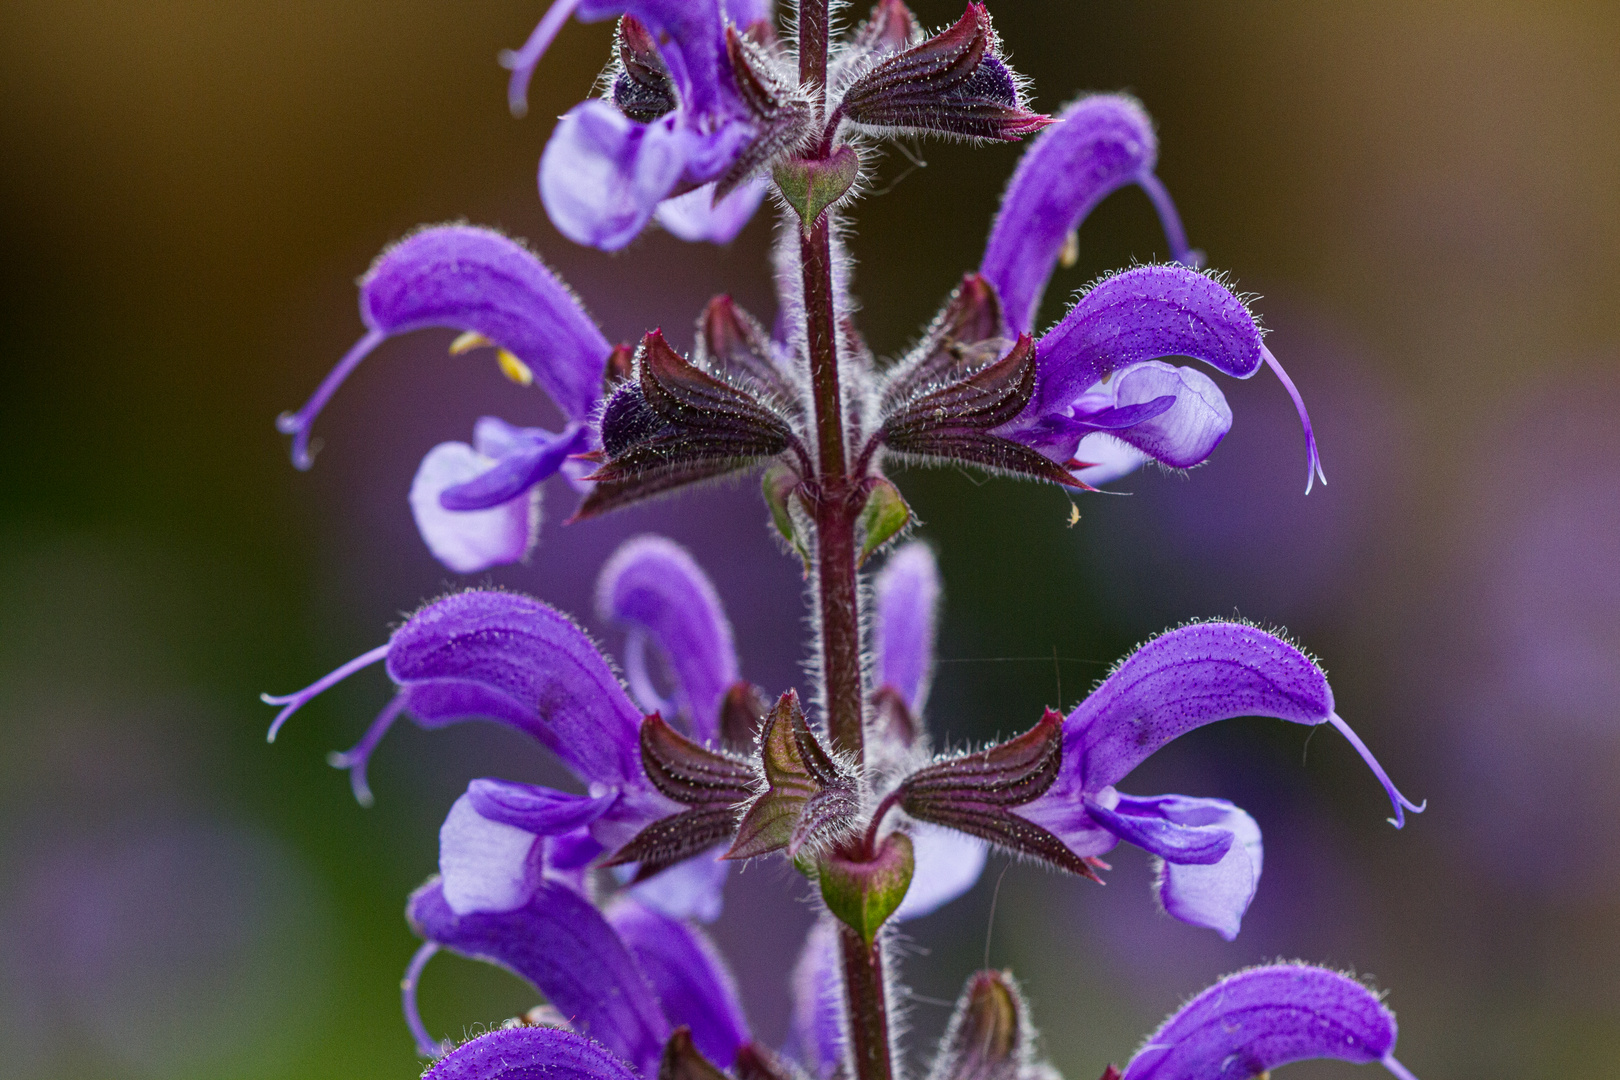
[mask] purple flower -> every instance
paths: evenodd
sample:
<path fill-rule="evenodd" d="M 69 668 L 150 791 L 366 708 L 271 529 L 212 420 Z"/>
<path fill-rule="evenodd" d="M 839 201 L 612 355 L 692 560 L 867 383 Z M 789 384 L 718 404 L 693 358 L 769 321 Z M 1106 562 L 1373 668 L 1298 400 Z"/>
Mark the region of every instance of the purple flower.
<path fill-rule="evenodd" d="M 1066 463 L 1086 444 L 1076 476 L 1087 483 L 1107 482 L 1152 459 L 1179 469 L 1205 461 L 1232 424 L 1231 412 L 1216 385 L 1196 369 L 1161 364 L 1161 357 L 1188 355 L 1239 379 L 1253 375 L 1263 359 L 1278 375 L 1298 407 L 1308 442 L 1308 489 L 1322 471 L 1307 413 L 1290 380 L 1261 342 L 1261 333 L 1241 301 L 1219 282 L 1178 266 L 1136 268 L 1097 284 L 1037 345 L 1040 385 L 1026 412 L 1000 433 Z M 998 290 L 1006 323 L 1012 334 L 1032 333 L 1045 286 L 1081 222 L 1105 196 L 1133 182 L 1148 194 L 1158 212 L 1175 261 L 1193 268 L 1202 256 L 1189 250 L 1176 207 L 1153 172 L 1158 150 L 1150 119 L 1137 101 L 1117 94 L 1079 98 L 1059 115 L 1063 122 L 1042 133 L 1023 157 L 1007 189 L 988 241 L 980 272 Z"/>
<path fill-rule="evenodd" d="M 1082 440 L 1095 433 L 1107 435 L 1134 450 L 1136 463 L 1152 458 L 1172 467 L 1185 468 L 1205 461 L 1231 426 L 1232 415 L 1218 387 L 1198 370 L 1160 362 L 1166 356 L 1191 356 L 1232 377 L 1249 378 L 1265 363 L 1274 370 L 1295 402 L 1308 440 L 1308 488 L 1323 475 L 1308 415 L 1290 379 L 1263 344 L 1261 332 L 1243 302 L 1216 278 L 1179 265 L 1134 267 L 1097 283 L 1036 345 L 1037 388 L 1024 412 L 996 432 L 1063 463 L 1073 459 Z M 1088 475 L 1095 480 L 1113 479 L 1121 466 Z M 1085 465 L 1074 465 L 1079 477 L 1086 479 Z"/>
<path fill-rule="evenodd" d="M 619 898 L 604 913 L 564 884 L 544 882 L 524 905 L 511 911 L 458 913 L 447 901 L 443 882 L 435 878 L 413 893 L 406 911 L 412 927 L 426 942 L 410 966 L 404 986 L 404 1008 L 423 1053 L 441 1054 L 445 1047 L 428 1036 L 415 1008 L 415 991 L 427 959 L 441 948 L 506 968 L 531 982 L 571 1030 L 596 1042 L 632 1073 L 654 1078 L 672 1028 L 689 1027 L 695 1044 L 705 1056 L 729 1066 L 748 1039 L 748 1029 L 732 976 L 712 944 L 695 926 L 648 909 L 631 898 Z"/>
<path fill-rule="evenodd" d="M 1014 332 L 1034 332 L 1037 311 L 1048 281 L 1063 255 L 1071 235 L 1106 195 L 1135 182 L 1150 196 L 1163 226 L 1175 261 L 1195 267 L 1200 257 L 1189 249 L 1176 207 L 1154 173 L 1158 147 L 1151 119 L 1138 101 L 1125 95 L 1090 95 L 1078 99 L 1058 114 L 1059 123 L 1041 133 L 1022 157 L 1004 195 L 985 250 L 981 272 L 999 291 L 1006 321 Z"/>
<path fill-rule="evenodd" d="M 638 1074 L 601 1044 L 571 1031 L 545 1027 L 512 1027 L 489 1031 L 463 1044 L 433 1065 L 422 1080 L 526 1080 L 538 1075 L 557 1080 L 638 1080 Z"/>
<path fill-rule="evenodd" d="M 309 468 L 314 456 L 309 431 L 323 407 L 357 365 L 387 338 L 418 329 L 440 327 L 463 331 L 450 350 L 455 354 L 482 346 L 495 347 L 503 371 L 523 385 L 537 381 L 569 421 L 561 432 L 515 427 L 491 417 L 478 421 L 473 444 L 443 443 L 428 452 L 411 486 L 410 501 L 418 527 L 432 553 L 453 570 L 466 573 L 521 559 L 532 545 L 537 524 L 537 484 L 556 473 L 570 456 L 588 449 L 592 436 L 588 424 L 596 410 L 612 348 L 566 286 L 522 245 L 490 230 L 462 225 L 423 229 L 384 252 L 361 281 L 361 317 L 368 331 L 333 370 L 301 409 L 278 418 L 278 429 L 293 436 L 292 457 L 298 468 Z"/>
<path fill-rule="evenodd" d="M 695 740 L 713 745 L 719 741 L 722 701 L 740 677 L 731 627 L 712 583 L 686 550 L 667 538 L 649 535 L 625 541 L 603 567 L 597 584 L 597 610 L 603 619 L 626 627 L 625 664 L 627 680 L 644 712 L 659 712 L 671 719 L 684 716 Z M 647 646 L 651 643 L 674 679 L 673 701 L 665 698 L 658 690 L 648 666 Z"/>
<path fill-rule="evenodd" d="M 1394 1016 L 1371 991 L 1354 979 L 1320 967 L 1293 963 L 1257 967 L 1226 977 L 1180 1008 L 1140 1048 L 1123 1071 L 1122 1080 L 1247 1080 L 1294 1061 L 1328 1058 L 1359 1064 L 1378 1062 L 1401 1080 L 1414 1080 L 1411 1073 L 1393 1057 L 1397 1028 Z"/>
<path fill-rule="evenodd" d="M 1295 646 L 1272 634 L 1244 624 L 1211 621 L 1164 633 L 1137 650 L 1063 720 L 1061 769 L 1049 789 L 1012 812 L 1052 833 L 1076 855 L 1095 858 L 1123 838 L 1162 859 L 1164 866 L 1155 890 L 1168 912 L 1183 921 L 1213 929 L 1229 940 L 1235 937 L 1261 874 L 1262 850 L 1258 827 L 1245 812 L 1225 801 L 1172 795 L 1143 798 L 1122 794 L 1113 787 L 1158 748 L 1192 729 L 1223 719 L 1256 714 L 1308 725 L 1330 723 L 1350 741 L 1383 785 L 1394 807 L 1393 825 L 1402 827 L 1405 810 L 1423 811 L 1399 793 L 1368 749 L 1334 710 L 1333 695 L 1321 668 Z"/>
<path fill-rule="evenodd" d="M 268 703 L 284 706 L 270 729 L 270 739 L 300 706 L 345 677 L 380 660 L 399 690 L 354 748 L 331 759 L 334 765 L 348 769 L 358 800 L 371 801 L 364 774 L 369 756 L 394 720 L 404 711 L 422 727 L 432 729 L 471 719 L 491 719 L 525 732 L 546 746 L 590 789 L 592 798 L 612 797 L 607 806 L 589 816 L 589 833 L 605 846 L 618 846 L 649 822 L 677 808 L 651 786 L 642 767 L 639 748 L 640 713 L 590 639 L 570 619 L 543 603 L 517 594 L 474 589 L 436 600 L 413 615 L 384 645 L 365 654 L 301 691 L 281 697 L 264 696 Z M 473 806 L 483 813 L 491 803 L 475 799 Z"/>
<path fill-rule="evenodd" d="M 502 55 L 502 63 L 512 70 L 508 103 L 518 116 L 526 111 L 527 86 L 536 66 L 570 13 L 588 22 L 621 15 L 619 57 L 605 98 L 584 101 L 559 119 L 540 160 L 539 179 L 541 198 L 556 228 L 575 242 L 608 250 L 623 248 L 657 215 L 666 228 L 687 240 L 731 241 L 759 206 L 767 186 L 731 172 L 767 131 L 739 89 L 726 38 L 728 22 L 745 29 L 759 23 L 769 26 L 770 4 L 752 0 L 723 4 L 718 0 L 555 0 L 522 49 Z"/>

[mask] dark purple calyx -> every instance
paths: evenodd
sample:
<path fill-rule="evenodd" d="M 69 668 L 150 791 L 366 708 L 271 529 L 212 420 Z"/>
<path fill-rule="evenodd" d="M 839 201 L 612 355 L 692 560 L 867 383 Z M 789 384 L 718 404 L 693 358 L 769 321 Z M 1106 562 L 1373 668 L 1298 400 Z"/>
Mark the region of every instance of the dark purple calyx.
<path fill-rule="evenodd" d="M 986 7 L 972 2 L 954 26 L 876 65 L 848 87 L 839 109 L 853 123 L 873 127 L 1005 141 L 1013 141 L 1052 123 L 1052 119 L 1024 108 L 1017 80 L 996 52 L 996 39 Z"/>
<path fill-rule="evenodd" d="M 632 15 L 626 14 L 619 21 L 616 44 L 619 69 L 612 82 L 612 101 L 626 117 L 637 122 L 650 123 L 674 110 L 678 104 L 675 87 L 649 27 Z"/>
<path fill-rule="evenodd" d="M 728 1080 L 725 1074 L 705 1057 L 695 1045 L 690 1028 L 683 1025 L 674 1030 L 665 1046 L 659 1065 L 657 1080 Z"/>
<path fill-rule="evenodd" d="M 797 394 L 774 358 L 769 332 L 753 317 L 734 302 L 730 296 L 722 295 L 713 298 L 706 306 L 699 320 L 698 350 L 694 361 L 711 372 L 743 385 L 754 385 L 786 406 L 797 406 Z"/>
<path fill-rule="evenodd" d="M 956 382 L 920 392 L 891 409 L 874 438 L 891 451 L 911 457 L 952 461 L 1049 481 L 1070 487 L 1085 488 L 1066 468 L 1024 445 L 991 433 L 1023 412 L 1036 388 L 1035 348 L 1032 338 L 1021 334 L 1009 352 L 1001 359 Z"/>
<path fill-rule="evenodd" d="M 723 858 L 746 859 L 784 849 L 793 857 L 808 843 L 826 843 L 851 831 L 859 809 L 856 780 L 829 756 L 809 727 L 795 692 L 789 689 L 768 713 L 760 739 L 760 764 L 766 786 L 751 802 L 737 828 L 735 842 Z"/>
<path fill-rule="evenodd" d="M 885 408 L 893 408 L 922 391 L 952 382 L 988 365 L 1004 355 L 1011 343 L 1003 334 L 1002 307 L 994 286 L 980 273 L 968 273 L 954 291 L 913 350 L 885 374 L 881 397 Z"/>
<path fill-rule="evenodd" d="M 655 712 L 644 719 L 640 733 L 641 760 L 649 780 L 663 795 L 692 808 L 652 822 L 612 856 L 607 865 L 638 863 L 637 880 L 641 880 L 731 838 L 736 831 L 738 806 L 754 796 L 755 771 L 749 761 L 736 755 L 704 747 L 676 731 Z"/>
<path fill-rule="evenodd" d="M 912 46 L 920 35 L 920 28 L 913 14 L 903 0 L 879 0 L 867 18 L 856 30 L 851 40 L 852 48 L 865 53 L 881 53 L 898 52 Z"/>
<path fill-rule="evenodd" d="M 757 751 L 759 736 L 770 705 L 759 688 L 745 681 L 738 681 L 729 688 L 720 703 L 719 728 L 722 743 L 728 750 L 751 755 Z"/>
<path fill-rule="evenodd" d="M 814 113 L 810 100 L 775 60 L 771 52 L 746 33 L 739 34 L 734 27 L 727 26 L 725 34 L 726 53 L 739 95 L 755 123 L 758 134 L 740 153 L 716 185 L 714 201 L 718 202 L 745 180 L 761 170 L 774 160 L 790 153 L 805 141 L 810 132 Z"/>
<path fill-rule="evenodd" d="M 754 1042 L 746 1042 L 739 1048 L 731 1071 L 736 1080 L 800 1080 L 801 1076 L 792 1066 L 780 1059 L 768 1049 Z"/>
<path fill-rule="evenodd" d="M 751 392 L 702 371 L 675 352 L 657 330 L 646 335 L 637 354 L 632 378 L 618 385 L 602 413 L 600 467 L 587 478 L 597 484 L 576 513 L 575 520 L 588 518 L 672 489 L 748 467 L 794 447 L 802 450 L 787 418 Z"/>
<path fill-rule="evenodd" d="M 910 817 L 962 831 L 1076 874 L 1098 880 L 1090 863 L 1072 852 L 1057 836 L 1014 813 L 1013 808 L 1036 799 L 1052 786 L 1062 765 L 1062 715 L 1049 708 L 1038 723 L 1025 734 L 980 751 L 936 762 L 904 778 L 892 796 Z"/>
<path fill-rule="evenodd" d="M 1031 1036 L 1033 1032 L 1021 994 L 1007 973 L 983 969 L 970 977 L 958 1001 L 929 1074 L 929 1080 L 1018 1080 L 1025 1075 L 1033 1050 Z"/>

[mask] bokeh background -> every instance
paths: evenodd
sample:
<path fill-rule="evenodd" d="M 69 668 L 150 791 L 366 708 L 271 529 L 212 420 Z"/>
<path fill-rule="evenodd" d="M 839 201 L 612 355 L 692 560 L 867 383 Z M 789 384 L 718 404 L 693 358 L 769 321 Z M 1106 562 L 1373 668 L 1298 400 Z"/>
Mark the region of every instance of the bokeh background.
<path fill-rule="evenodd" d="M 999 31 L 1049 109 L 1083 89 L 1132 90 L 1158 118 L 1163 175 L 1208 259 L 1251 291 L 1316 418 L 1331 484 L 1305 497 L 1301 440 L 1286 397 L 1268 376 L 1226 387 L 1239 423 L 1210 464 L 1186 477 L 1147 473 L 1082 503 L 1075 527 L 1062 493 L 946 471 L 902 475 L 948 582 L 931 723 L 952 744 L 1022 730 L 1045 704 L 1071 704 L 1131 644 L 1178 620 L 1233 613 L 1290 628 L 1325 660 L 1345 714 L 1428 812 L 1395 834 L 1378 788 L 1343 741 L 1274 722 L 1235 721 L 1190 735 L 1143 767 L 1130 789 L 1229 796 L 1266 830 L 1266 880 L 1235 944 L 1165 919 L 1147 900 L 1148 860 L 1122 847 L 1106 889 L 995 860 L 970 896 L 909 928 L 912 1046 L 927 1049 L 965 975 L 988 957 L 1023 977 L 1055 1064 L 1073 1080 L 1122 1060 L 1171 1007 L 1219 974 L 1269 957 L 1302 957 L 1373 975 L 1401 1016 L 1401 1055 L 1424 1080 L 1614 1077 L 1620 1065 L 1620 12 L 1613 3 L 1005 2 L 994 6 Z M 765 215 L 725 250 L 649 236 L 616 257 L 573 248 L 548 226 L 533 184 L 550 118 L 583 96 L 608 53 L 609 28 L 570 24 L 540 71 L 528 120 L 508 116 L 495 50 L 521 42 L 541 11 L 537 0 L 145 0 L 14 0 L 0 7 L 0 1076 L 35 1078 L 414 1077 L 420 1068 L 397 1012 L 397 979 L 415 944 L 400 915 L 406 893 L 434 869 L 441 816 L 471 776 L 540 779 L 549 767 L 522 739 L 476 725 L 430 735 L 401 725 L 373 760 L 374 809 L 360 809 L 322 755 L 352 743 L 388 691 L 376 670 L 322 697 L 267 748 L 259 692 L 291 690 L 376 643 L 400 615 L 452 583 L 416 541 L 404 494 L 421 452 L 491 411 L 518 422 L 545 412 L 488 364 L 445 358 L 446 333 L 392 343 L 354 377 L 319 423 L 326 450 L 311 473 L 295 473 L 271 419 L 298 403 L 359 332 L 352 283 L 378 249 L 419 223 L 464 218 L 525 235 L 579 291 L 615 340 L 661 325 L 683 341 L 702 301 L 721 290 L 768 318 Z M 565 530 L 567 492 L 553 489 L 543 543 L 530 564 L 490 575 L 590 619 L 595 570 L 625 535 L 656 528 L 689 544 L 714 575 L 737 628 L 747 675 L 774 692 L 798 681 L 804 638 L 797 572 L 769 541 L 758 500 L 746 484 Z M 879 182 L 893 189 L 856 209 L 865 330 L 880 353 L 900 350 L 978 253 L 1017 150 L 921 145 L 922 168 L 891 154 Z M 718 936 L 740 969 L 756 1028 L 774 1042 L 788 1024 L 781 970 L 808 921 L 791 875 L 765 868 L 734 877 Z M 452 957 L 430 967 L 422 1007 L 435 1030 L 458 1034 L 533 1004 L 517 979 Z M 1163 254 L 1146 200 L 1133 190 L 1110 198 L 1083 228 L 1080 262 L 1054 282 L 1045 315 L 1099 271 Z M 1348 1078 L 1351 1066 L 1300 1065 L 1286 1076 Z M 950 0 L 917 0 L 927 23 L 958 16 Z"/>

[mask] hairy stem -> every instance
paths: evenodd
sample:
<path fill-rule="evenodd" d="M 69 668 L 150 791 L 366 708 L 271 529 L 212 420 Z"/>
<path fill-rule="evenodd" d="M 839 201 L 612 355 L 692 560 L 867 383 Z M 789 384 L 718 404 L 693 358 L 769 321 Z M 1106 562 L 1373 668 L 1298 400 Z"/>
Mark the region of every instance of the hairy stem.
<path fill-rule="evenodd" d="M 815 510 L 818 589 L 822 645 L 821 664 L 829 736 L 837 749 L 860 758 L 863 750 L 863 693 L 860 658 L 861 652 L 854 528 L 856 513 L 851 497 L 853 485 L 848 473 L 834 308 L 829 228 L 825 214 L 800 242 L 807 324 L 807 336 L 817 432 L 818 467 Z"/>
<path fill-rule="evenodd" d="M 851 1057 L 859 1080 L 889 1080 L 892 1073 L 881 942 L 868 946 L 859 933 L 840 924 L 840 939 L 848 1004 L 850 1008 L 849 1024 Z"/>
<path fill-rule="evenodd" d="M 838 362 L 838 332 L 828 214 L 824 214 L 799 236 L 808 351 L 816 430 L 818 467 L 815 488 L 817 592 L 821 632 L 821 676 L 829 737 L 835 747 L 863 763 L 864 708 L 855 531 L 858 508 L 853 497 L 858 482 L 849 472 L 845 442 L 846 428 Z M 886 991 L 880 943 L 868 946 L 859 933 L 841 925 L 840 943 L 849 1020 L 851 1062 L 856 1080 L 892 1080 Z M 829 0 L 799 0 L 798 37 L 801 82 L 818 89 L 826 85 L 829 27 Z M 832 152 L 831 139 L 823 139 L 816 152 L 823 157 Z"/>

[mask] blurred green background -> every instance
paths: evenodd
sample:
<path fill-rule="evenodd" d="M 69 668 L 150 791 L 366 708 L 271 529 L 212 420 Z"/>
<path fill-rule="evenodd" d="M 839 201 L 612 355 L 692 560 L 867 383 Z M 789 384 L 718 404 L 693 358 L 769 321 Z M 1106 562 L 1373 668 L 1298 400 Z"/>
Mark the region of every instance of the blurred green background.
<path fill-rule="evenodd" d="M 913 1047 L 926 1049 L 964 977 L 988 956 L 1024 978 L 1055 1064 L 1073 1080 L 1125 1059 L 1167 1010 L 1219 974 L 1266 958 L 1301 957 L 1374 975 L 1402 1020 L 1401 1057 L 1425 1080 L 1613 1077 L 1620 1068 L 1620 52 L 1620 8 L 1611 3 L 1004 2 L 992 7 L 1004 42 L 1048 110 L 1082 90 L 1130 90 L 1159 122 L 1162 175 L 1208 260 L 1251 292 L 1318 423 L 1330 486 L 1303 497 L 1304 454 L 1288 400 L 1267 376 L 1227 389 L 1238 425 L 1208 466 L 1181 478 L 1146 472 L 1081 503 L 1077 526 L 1057 491 L 944 471 L 900 476 L 942 558 L 947 598 L 930 722 L 952 744 L 1023 729 L 1046 703 L 1071 705 L 1113 660 L 1149 633 L 1187 618 L 1234 613 L 1288 627 L 1325 660 L 1343 713 L 1428 813 L 1393 833 L 1377 787 L 1341 740 L 1259 720 L 1216 725 L 1159 754 L 1128 787 L 1234 798 L 1266 830 L 1267 876 L 1236 944 L 1154 913 L 1145 857 L 1121 848 L 1106 889 L 995 859 L 972 895 L 907 928 Z M 569 25 L 539 71 L 526 121 L 508 116 L 495 50 L 521 42 L 541 12 L 534 1 L 9 2 L 0 13 L 0 911 L 0 1077 L 414 1077 L 420 1068 L 398 1013 L 397 980 L 415 944 L 401 917 L 405 894 L 435 868 L 437 823 L 470 776 L 545 777 L 542 755 L 501 731 L 397 729 L 373 762 L 376 808 L 361 810 L 322 754 L 353 742 L 388 690 L 376 671 L 320 699 L 267 748 L 259 691 L 289 691 L 382 640 L 391 622 L 450 583 L 416 540 L 404 495 L 420 454 L 490 410 L 519 422 L 540 408 L 485 365 L 443 358 L 449 334 L 416 334 L 371 360 L 319 422 L 327 449 L 311 473 L 294 472 L 272 418 L 298 403 L 359 332 L 352 282 L 379 249 L 419 223 L 464 218 L 524 235 L 576 287 L 615 341 L 662 324 L 681 342 L 706 297 L 725 290 L 768 319 L 766 214 L 725 250 L 650 235 L 616 257 L 573 248 L 549 227 L 533 185 L 550 120 L 585 95 L 608 54 L 609 27 Z M 713 573 L 735 621 L 747 675 L 775 693 L 796 681 L 804 647 L 798 576 L 765 537 L 763 512 L 745 484 L 564 531 L 561 489 L 532 563 L 489 576 L 589 617 L 590 581 L 621 537 L 655 527 L 688 543 Z M 863 326 L 880 354 L 900 350 L 978 253 L 1017 149 L 921 145 L 922 169 L 890 153 L 875 197 L 854 211 Z M 787 1029 L 781 958 L 793 956 L 807 919 L 788 874 L 769 868 L 735 877 L 718 937 L 739 968 L 756 1028 L 773 1042 Z M 1146 199 L 1116 194 L 1084 226 L 1080 261 L 1049 289 L 1046 318 L 1096 273 L 1163 253 Z M 434 1030 L 464 1032 L 533 1004 L 512 977 L 447 957 L 430 967 L 422 1006 Z M 946 0 L 917 0 L 927 24 L 961 13 Z M 1300 1065 L 1288 1076 L 1349 1077 L 1351 1066 Z"/>

